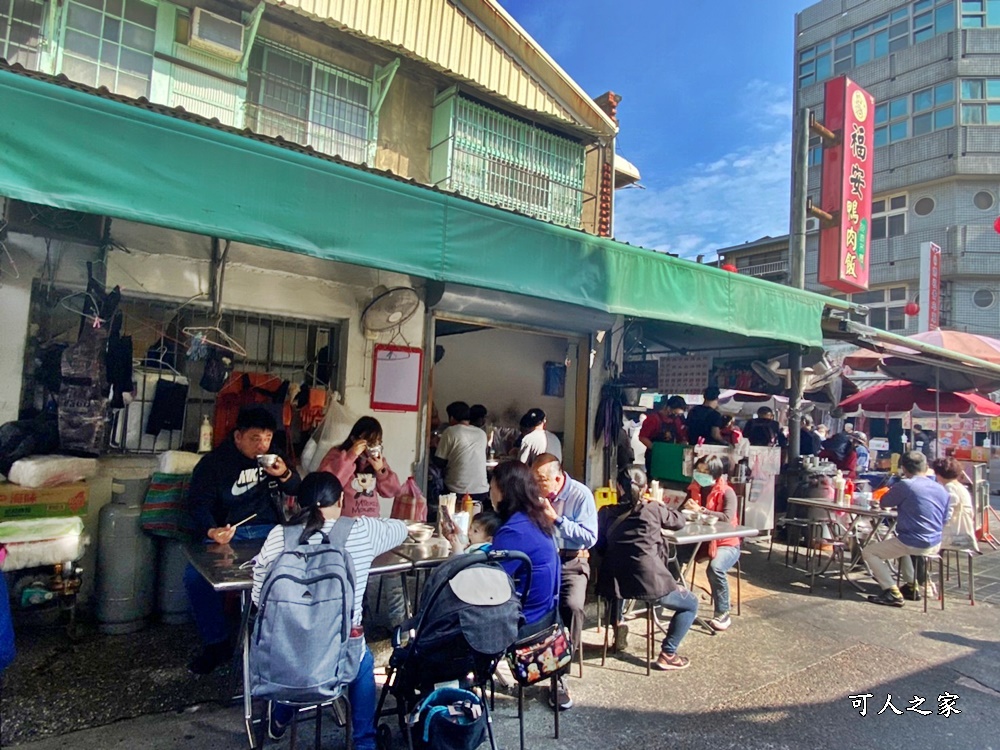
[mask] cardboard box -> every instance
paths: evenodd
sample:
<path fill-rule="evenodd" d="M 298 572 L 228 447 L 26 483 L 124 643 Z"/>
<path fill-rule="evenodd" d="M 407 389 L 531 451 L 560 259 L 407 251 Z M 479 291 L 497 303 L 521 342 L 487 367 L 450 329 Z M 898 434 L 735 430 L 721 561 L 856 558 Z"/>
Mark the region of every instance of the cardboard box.
<path fill-rule="evenodd" d="M 52 487 L 42 488 L 29 488 L 10 483 L 0 483 L 0 520 L 43 518 L 65 516 L 83 516 L 88 512 L 89 490 L 86 480 Z"/>

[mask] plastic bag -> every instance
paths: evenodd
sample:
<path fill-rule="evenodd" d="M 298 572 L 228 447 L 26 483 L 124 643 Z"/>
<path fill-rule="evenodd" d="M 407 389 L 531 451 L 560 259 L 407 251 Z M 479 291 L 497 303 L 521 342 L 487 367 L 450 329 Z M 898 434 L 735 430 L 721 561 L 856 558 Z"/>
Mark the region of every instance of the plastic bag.
<path fill-rule="evenodd" d="M 414 477 L 410 476 L 402 487 L 399 494 L 395 497 L 390 515 L 391 518 L 409 521 L 427 522 L 427 502 L 416 483 Z"/>
<path fill-rule="evenodd" d="M 339 401 L 339 394 L 335 393 L 330 394 L 326 415 L 307 442 L 301 456 L 300 465 L 305 473 L 316 471 L 328 452 L 342 442 L 346 438 L 357 419 Z"/>

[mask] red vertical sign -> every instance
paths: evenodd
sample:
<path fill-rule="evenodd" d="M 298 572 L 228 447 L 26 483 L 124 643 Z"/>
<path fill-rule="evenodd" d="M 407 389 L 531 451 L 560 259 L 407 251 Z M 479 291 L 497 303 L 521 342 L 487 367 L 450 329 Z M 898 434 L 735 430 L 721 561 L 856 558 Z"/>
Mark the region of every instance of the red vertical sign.
<path fill-rule="evenodd" d="M 848 78 L 842 76 L 826 82 L 824 105 L 826 127 L 838 136 L 837 144 L 824 148 L 822 176 L 822 208 L 834 216 L 834 224 L 820 231 L 818 282 L 845 293 L 867 290 L 869 281 L 869 240 L 871 216 L 871 193 L 873 185 L 874 123 L 874 97 Z"/>
<path fill-rule="evenodd" d="M 940 328 L 940 315 L 941 301 L 940 297 L 941 287 L 941 248 L 934 243 L 930 243 L 930 266 L 928 298 L 926 302 L 928 309 L 928 329 L 933 330 Z"/>

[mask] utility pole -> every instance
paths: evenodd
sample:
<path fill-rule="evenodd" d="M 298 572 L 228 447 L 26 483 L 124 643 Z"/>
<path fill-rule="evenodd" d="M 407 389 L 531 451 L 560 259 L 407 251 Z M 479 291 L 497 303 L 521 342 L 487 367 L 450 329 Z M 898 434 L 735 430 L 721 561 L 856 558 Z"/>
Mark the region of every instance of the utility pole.
<path fill-rule="evenodd" d="M 804 106 L 798 113 L 794 122 L 792 168 L 792 197 L 790 211 L 789 249 L 790 259 L 791 285 L 798 289 L 805 289 L 806 230 L 808 185 L 808 161 L 810 125 L 810 110 Z M 789 353 L 789 367 L 791 378 L 789 406 L 788 462 L 792 465 L 796 464 L 800 455 L 801 417 L 800 409 L 803 396 L 802 359 L 802 345 L 794 344 Z"/>

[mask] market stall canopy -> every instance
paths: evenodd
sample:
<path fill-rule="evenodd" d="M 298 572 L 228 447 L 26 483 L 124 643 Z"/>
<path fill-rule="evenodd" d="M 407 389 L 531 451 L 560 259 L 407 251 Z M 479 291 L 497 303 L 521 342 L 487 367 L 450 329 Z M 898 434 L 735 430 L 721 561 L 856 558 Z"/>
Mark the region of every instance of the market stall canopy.
<path fill-rule="evenodd" d="M 17 68 L 0 67 L 0 196 L 311 255 L 321 258 L 587 307 L 595 310 L 814 347 L 822 345 L 822 319 L 825 309 L 844 305 L 823 296 L 725 271 L 526 217 L 316 153 L 310 149 L 231 128 L 178 110 L 118 96 Z"/>
<path fill-rule="evenodd" d="M 961 332 L 936 330 L 908 337 L 884 331 L 843 319 L 829 319 L 824 322 L 824 329 L 829 336 L 858 343 L 863 349 L 846 357 L 843 363 L 853 369 L 867 371 L 880 370 L 891 376 L 945 392 L 976 391 L 987 392 L 1000 388 L 1000 342 L 990 338 Z"/>
<path fill-rule="evenodd" d="M 981 395 L 970 393 L 953 393 L 939 392 L 905 381 L 895 380 L 870 387 L 842 401 L 839 406 L 847 414 L 863 413 L 868 416 L 889 416 L 914 413 L 919 417 L 937 413 L 965 417 L 989 417 L 1000 416 L 1000 406 Z"/>

